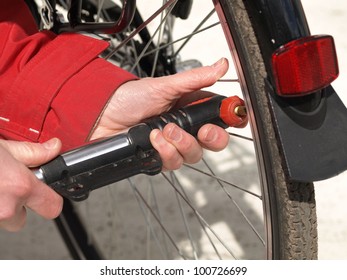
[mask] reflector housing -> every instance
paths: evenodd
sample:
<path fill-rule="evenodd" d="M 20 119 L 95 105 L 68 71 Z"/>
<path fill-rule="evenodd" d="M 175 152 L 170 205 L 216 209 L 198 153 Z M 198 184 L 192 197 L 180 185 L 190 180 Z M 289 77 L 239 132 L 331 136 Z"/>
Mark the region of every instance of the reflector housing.
<path fill-rule="evenodd" d="M 326 35 L 320 35 L 318 36 L 311 36 L 292 41 L 282 46 L 273 53 L 272 58 L 272 64 L 277 93 L 282 96 L 297 96 L 309 94 L 319 90 L 327 86 L 338 77 L 339 72 L 337 59 L 334 41 L 332 36 Z"/>

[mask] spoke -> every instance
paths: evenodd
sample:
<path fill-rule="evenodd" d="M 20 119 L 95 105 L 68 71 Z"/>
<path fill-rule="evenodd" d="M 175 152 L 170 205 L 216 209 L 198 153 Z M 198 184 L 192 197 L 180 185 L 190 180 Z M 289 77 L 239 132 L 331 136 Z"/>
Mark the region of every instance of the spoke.
<path fill-rule="evenodd" d="M 180 212 L 184 222 L 185 229 L 189 238 L 190 243 L 193 251 L 194 259 L 197 260 L 198 260 L 197 252 L 194 244 L 191 231 L 188 225 L 187 217 L 186 217 L 181 200 L 177 192 L 175 192 L 176 198 L 177 201 L 179 206 Z M 172 182 L 176 182 L 180 185 L 176 177 L 173 172 L 170 172 L 171 176 L 172 184 L 175 184 Z"/>
<path fill-rule="evenodd" d="M 155 77 L 154 76 L 156 69 L 158 59 L 159 55 L 159 51 L 155 53 L 155 55 L 152 68 L 151 77 Z M 157 28 L 159 29 L 159 33 L 157 41 L 157 45 L 160 45 L 161 39 L 162 41 L 163 27 L 161 23 L 160 26 Z M 163 13 L 162 12 L 160 22 L 164 22 L 163 16 L 164 17 Z M 149 41 L 152 42 L 152 39 Z M 170 12 L 167 13 L 167 14 L 168 15 Z M 137 62 L 136 64 L 138 64 Z M 166 20 L 166 17 L 165 18 Z M 147 51 L 147 48 L 146 49 Z"/>
<path fill-rule="evenodd" d="M 150 258 L 151 254 L 150 251 L 151 251 L 150 247 L 151 243 L 151 236 L 152 226 L 147 226 L 146 239 L 146 255 L 147 259 L 152 259 Z M 152 204 L 151 195 L 150 196 L 150 191 L 151 190 L 147 189 L 147 200 L 150 206 Z M 148 220 L 151 225 L 151 215 L 149 210 L 147 210 L 146 213 L 146 220 Z"/>
<path fill-rule="evenodd" d="M 128 179 L 128 181 L 134 193 L 136 199 L 140 207 L 140 209 L 145 219 L 147 227 L 151 232 L 156 243 L 159 249 L 161 254 L 162 254 L 163 258 L 167 258 L 167 255 L 166 257 L 165 253 L 160 245 L 160 242 L 156 233 L 152 225 L 149 220 L 145 210 L 144 205 L 149 209 L 151 210 L 151 206 L 150 208 L 147 203 L 144 199 L 142 195 L 140 193 L 131 179 Z M 160 224 L 162 223 L 160 222 L 159 222 Z"/>
<path fill-rule="evenodd" d="M 58 1 L 60 2 L 56 4 L 60 6 L 67 11 L 69 10 L 69 6 L 68 3 L 67 3 L 64 1 Z"/>
<path fill-rule="evenodd" d="M 184 164 L 184 166 L 195 171 L 217 180 L 233 187 L 236 189 L 240 190 L 249 194 L 262 200 L 262 197 L 259 195 L 255 193 L 243 188 L 229 182 L 215 175 L 204 171 L 190 165 Z"/>
<path fill-rule="evenodd" d="M 210 25 L 202 29 L 188 35 L 182 37 L 176 40 L 169 43 L 163 45 L 144 54 L 143 57 L 147 56 L 155 52 L 173 45 L 185 39 L 190 38 L 190 37 L 205 31 L 220 24 L 220 22 L 216 22 L 216 23 Z"/>
<path fill-rule="evenodd" d="M 208 239 L 209 241 L 209 242 L 213 248 L 214 252 L 215 252 L 219 259 L 222 259 L 214 243 L 211 238 L 210 234 L 207 232 L 206 227 L 200 219 L 199 216 L 196 215 L 194 211 L 195 216 L 200 224 L 202 229 L 203 229 L 204 233 Z M 182 193 L 190 203 L 191 203 L 182 185 L 177 177 L 174 172 L 172 172 L 173 176 L 178 184 L 182 192 Z M 170 185 L 173 183 L 169 182 Z"/>
<path fill-rule="evenodd" d="M 194 35 L 193 34 L 198 31 L 207 20 L 214 14 L 215 10 L 216 9 L 212 9 L 212 10 L 200 23 L 194 30 L 191 35 L 192 36 L 187 37 L 187 38 L 182 44 L 176 51 L 173 57 L 176 57 L 184 47 L 190 40 Z"/>
<path fill-rule="evenodd" d="M 230 136 L 231 136 L 243 139 L 249 141 L 253 142 L 254 140 L 252 138 L 248 137 L 242 135 L 229 132 L 228 132 Z"/>
<path fill-rule="evenodd" d="M 131 70 L 132 72 L 138 64 L 139 64 L 140 60 L 144 57 L 147 50 L 152 43 L 157 33 L 161 31 L 161 29 L 169 15 L 170 15 L 171 11 L 172 10 L 174 6 L 172 6 L 168 12 L 166 14 L 161 20 L 159 25 L 147 43 L 138 57 Z M 159 54 L 159 50 L 157 49 L 155 49 L 157 55 Z"/>
<path fill-rule="evenodd" d="M 141 31 L 145 28 L 146 28 L 149 23 L 151 22 L 161 13 L 167 8 L 172 5 L 176 3 L 179 0 L 169 0 L 167 3 L 160 8 L 149 18 L 145 21 L 138 27 L 124 40 L 113 50 L 104 58 L 107 59 L 111 58 L 113 54 L 117 52 L 131 40 Z"/>
<path fill-rule="evenodd" d="M 244 212 L 238 204 L 233 198 L 229 192 L 228 192 L 224 186 L 221 181 L 217 180 L 219 184 L 222 189 L 226 194 L 238 210 L 241 215 L 245 220 L 247 224 L 251 227 L 252 230 L 256 235 L 265 247 L 265 242 L 259 233 L 255 228 L 252 223 L 248 218 Z M 215 176 L 215 174 L 211 167 L 210 166 L 206 161 L 204 158 L 203 161 L 206 166 L 213 176 Z"/>
<path fill-rule="evenodd" d="M 106 0 L 98 0 L 98 8 L 96 18 L 96 22 L 99 22 L 100 21 L 100 17 L 102 10 L 102 6 L 103 8 L 104 2 Z"/>
<path fill-rule="evenodd" d="M 119 226 L 116 224 L 122 223 L 122 231 L 124 231 L 124 235 L 128 235 L 131 231 L 129 228 L 127 223 L 123 223 L 121 222 L 123 221 L 125 216 L 122 210 L 122 207 L 119 207 L 119 201 L 116 201 L 120 198 L 117 194 L 117 188 L 112 188 L 111 186 L 107 186 L 106 189 L 108 194 L 107 195 L 109 199 L 107 199 L 109 206 L 108 206 L 111 212 L 111 218 L 112 216 L 111 225 L 112 230 L 110 231 L 110 235 L 109 239 L 111 240 L 115 240 L 115 242 L 109 244 L 117 244 L 115 245 L 116 247 L 119 242 L 124 242 L 121 240 L 116 239 L 119 235 L 113 233 L 118 232 L 119 232 Z M 109 255 L 113 258 L 112 246 L 108 246 L 110 251 Z M 131 246 L 130 250 L 134 250 L 134 244 L 132 241 L 130 246 Z"/>
<path fill-rule="evenodd" d="M 152 208 L 144 198 L 135 185 L 132 181 L 133 180 L 128 179 L 133 190 L 136 194 L 137 199 L 141 200 L 138 202 L 142 202 L 140 205 L 143 203 L 150 212 L 152 216 L 153 217 L 154 217 L 158 224 L 169 239 L 171 243 L 174 247 L 179 255 L 184 259 L 186 259 L 185 257 L 180 250 L 176 243 L 173 239 L 171 235 L 170 235 L 158 216 L 155 213 Z M 158 236 L 154 233 L 154 231 L 152 226 L 150 226 L 152 231 L 152 234 L 154 234 L 154 236 Z M 162 250 L 158 239 L 158 243 L 157 243 L 160 249 Z M 147 216 L 145 213 L 144 215 L 146 219 L 146 222 L 148 222 L 147 220 Z"/>
<path fill-rule="evenodd" d="M 219 236 L 207 222 L 201 215 L 197 210 L 182 193 L 178 190 L 176 186 L 172 184 L 171 183 L 168 177 L 163 173 L 162 174 L 164 177 L 185 202 L 192 210 L 199 219 L 204 225 L 204 226 L 208 228 L 211 232 L 218 240 L 224 247 L 235 260 L 236 258 L 232 251 Z"/>
<path fill-rule="evenodd" d="M 154 205 L 155 203 L 155 209 L 157 213 L 158 217 L 161 220 L 159 221 L 163 221 L 162 217 L 160 213 L 158 201 L 155 193 L 154 188 L 153 182 L 151 177 L 149 177 L 149 180 L 151 192 L 153 199 Z M 164 248 L 167 256 L 167 259 L 169 259 L 169 251 L 167 245 L 165 234 L 163 231 L 161 231 L 162 235 L 162 239 L 164 244 Z"/>
<path fill-rule="evenodd" d="M 216 82 L 226 82 L 235 83 L 239 83 L 240 82 L 239 79 L 220 79 Z"/>
<path fill-rule="evenodd" d="M 138 63 L 134 63 L 134 64 L 131 69 L 135 70 L 135 67 L 137 71 L 137 75 L 141 78 L 142 78 L 142 71 L 140 65 Z M 138 61 L 138 55 L 136 49 L 135 43 L 133 39 L 131 42 L 131 44 L 134 51 L 133 52 L 133 53 L 135 61 Z M 131 56 L 130 53 L 129 56 Z"/>

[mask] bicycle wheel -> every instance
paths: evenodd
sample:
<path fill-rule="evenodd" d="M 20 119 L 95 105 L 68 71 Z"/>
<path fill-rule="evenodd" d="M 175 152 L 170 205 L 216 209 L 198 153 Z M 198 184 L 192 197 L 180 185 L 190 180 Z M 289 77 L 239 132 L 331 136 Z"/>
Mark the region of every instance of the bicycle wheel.
<path fill-rule="evenodd" d="M 180 1 L 174 9 L 175 1 L 159 1 L 155 8 L 153 2 L 139 3 L 133 24 L 124 32 L 111 37 L 111 47 L 104 56 L 112 62 L 140 76 L 157 76 L 170 74 L 201 65 L 209 64 L 222 56 L 229 57 L 234 64 L 225 77 L 210 90 L 223 95 L 241 95 L 245 100 L 250 122 L 249 126 L 242 130 L 228 129 L 231 137 L 230 146 L 222 153 L 206 152 L 202 163 L 190 166 L 186 165 L 180 170 L 151 178 L 140 175 L 93 192 L 86 202 L 73 203 L 66 201 L 63 213 L 56 222 L 75 258 L 166 259 L 213 259 L 217 258 L 246 259 L 317 259 L 317 236 L 316 213 L 313 184 L 289 182 L 286 177 L 272 118 L 268 108 L 269 102 L 265 92 L 267 72 L 256 35 L 242 0 L 200 1 L 194 2 L 188 19 L 183 19 L 190 5 L 184 6 L 190 1 Z M 96 9 L 99 13 L 97 18 L 107 20 L 109 10 L 101 8 Z M 153 14 L 163 6 L 162 10 L 154 19 Z M 143 23 L 149 18 L 148 26 Z"/>

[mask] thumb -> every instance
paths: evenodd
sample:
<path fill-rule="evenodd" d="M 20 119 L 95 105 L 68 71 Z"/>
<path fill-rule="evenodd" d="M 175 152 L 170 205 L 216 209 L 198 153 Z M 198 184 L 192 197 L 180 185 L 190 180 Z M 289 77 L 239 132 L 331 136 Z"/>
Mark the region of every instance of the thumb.
<path fill-rule="evenodd" d="M 0 144 L 9 151 L 12 155 L 16 159 L 24 164 L 29 167 L 34 167 L 47 162 L 56 157 L 59 153 L 62 145 L 60 140 L 56 138 L 53 138 L 49 140 L 41 144 L 42 143 L 18 142 L 20 141 L 1 140 Z"/>
<path fill-rule="evenodd" d="M 229 66 L 228 60 L 226 58 L 222 58 L 210 66 L 205 66 L 197 68 L 183 72 L 172 75 L 159 78 L 166 86 L 166 87 L 173 88 L 174 92 L 181 93 L 188 93 L 193 92 L 202 88 L 211 86 L 224 76 L 228 70 Z"/>

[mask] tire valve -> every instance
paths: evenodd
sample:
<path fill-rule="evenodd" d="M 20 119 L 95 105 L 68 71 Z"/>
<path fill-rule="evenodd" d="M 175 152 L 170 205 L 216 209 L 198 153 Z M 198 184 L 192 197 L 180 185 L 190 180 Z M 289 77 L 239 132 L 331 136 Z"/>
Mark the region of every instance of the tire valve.
<path fill-rule="evenodd" d="M 241 117 L 243 117 L 247 116 L 247 113 L 246 106 L 238 106 L 236 107 L 235 108 L 234 112 L 237 116 Z"/>

